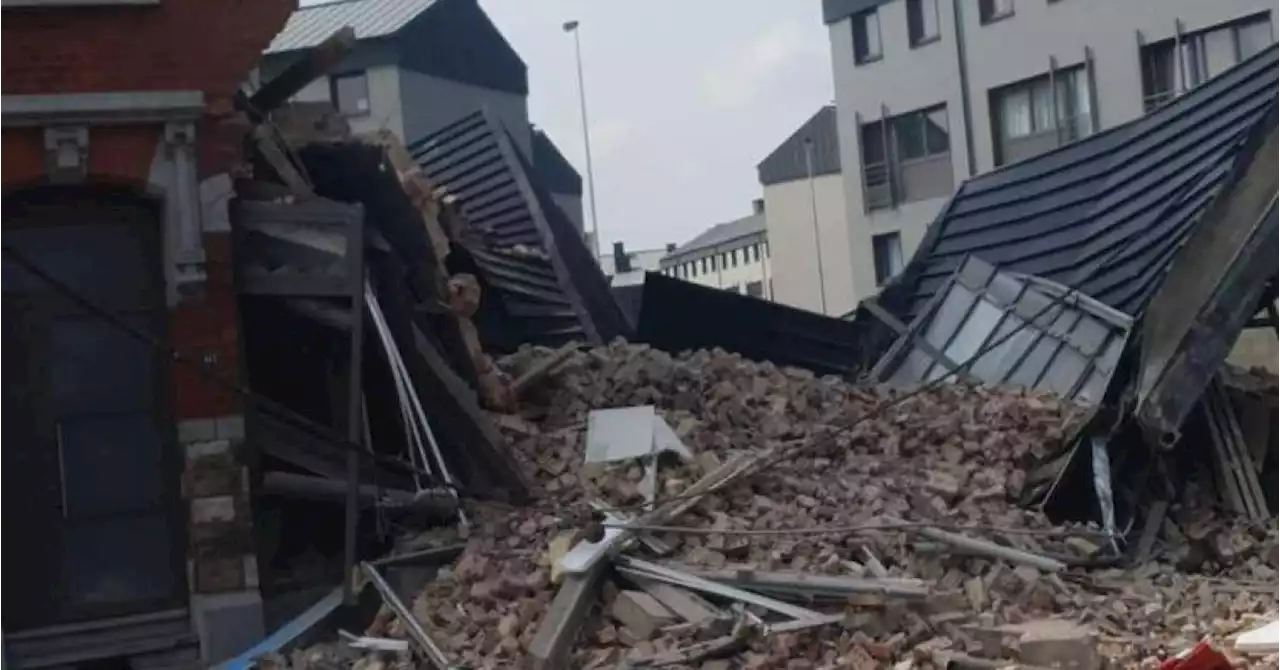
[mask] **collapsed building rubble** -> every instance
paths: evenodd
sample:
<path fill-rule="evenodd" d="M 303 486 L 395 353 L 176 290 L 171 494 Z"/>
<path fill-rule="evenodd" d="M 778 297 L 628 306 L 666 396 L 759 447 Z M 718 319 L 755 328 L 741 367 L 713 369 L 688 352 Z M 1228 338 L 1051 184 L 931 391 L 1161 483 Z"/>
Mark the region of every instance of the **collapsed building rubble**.
<path fill-rule="evenodd" d="M 1251 630 L 1276 613 L 1276 500 L 1264 484 L 1275 463 L 1275 383 L 1223 368 L 1224 346 L 1261 302 L 1274 301 L 1274 248 L 1275 130 L 1263 117 L 1276 79 L 1253 61 L 1232 76 L 1250 83 L 1249 105 L 1218 128 L 1177 140 L 1216 147 L 1205 164 L 1183 159 L 1184 185 L 1209 181 L 1151 254 L 1093 248 L 1062 274 L 955 245 L 950 238 L 994 216 L 967 200 L 995 201 L 986 184 L 965 185 L 900 279 L 845 322 L 650 275 L 633 316 L 619 309 L 580 238 L 574 237 L 494 118 L 479 112 L 407 149 L 387 133 L 356 138 L 326 122 L 290 123 L 289 141 L 264 123 L 254 133 L 262 170 L 236 190 L 250 377 L 320 427 L 303 430 L 266 412 L 256 421 L 271 466 L 260 477 L 260 492 L 346 500 L 344 584 L 371 583 L 385 607 L 372 624 L 335 642 L 272 657 L 286 643 L 254 652 L 293 667 L 412 667 L 418 658 L 438 667 L 899 667 L 1046 666 L 1070 656 L 1075 667 L 1149 666 L 1197 643 Z M 1211 93 L 1194 92 L 1107 140 L 1141 145 L 1211 107 Z M 401 584 L 397 567 L 460 546 L 461 555 L 424 584 Z M 1155 240 L 1132 221 L 1082 207 L 1072 225 Z M 1164 278 L 1186 271 L 1214 277 L 1195 284 L 1199 301 L 1180 311 Z M 1136 262 L 1140 273 L 1096 286 L 1076 279 L 1111 263 Z M 1142 175 L 1080 144 L 1063 151 L 1131 179 Z M 1041 183 L 1045 165 L 1032 160 L 1004 171 L 998 181 Z M 1215 248 L 1208 261 L 1173 243 L 1196 236 Z M 1153 435 L 1179 435 L 1179 449 L 1143 450 Z M 356 548 L 356 528 L 372 525 L 380 544 Z M 391 562 L 356 563 L 392 548 Z M 1214 313 L 1229 315 L 1215 330 L 1202 325 Z M 714 320 L 714 328 L 689 328 L 694 316 Z M 1163 340 L 1149 324 L 1172 324 Z M 1156 380 L 1136 391 L 1139 372 Z"/>
<path fill-rule="evenodd" d="M 1183 547 L 1167 545 L 1151 561 L 1129 569 L 1107 566 L 1106 539 L 1095 526 L 1058 525 L 1015 504 L 1028 471 L 1055 451 L 1080 419 L 1079 408 L 1046 395 L 953 386 L 935 388 L 876 413 L 896 392 L 860 387 L 715 351 L 675 357 L 648 347 L 620 344 L 575 353 L 532 393 L 522 411 L 499 422 L 540 503 L 515 509 L 480 504 L 467 506 L 473 522 L 463 555 L 412 599 L 413 614 L 453 663 L 474 667 L 739 667 L 747 668 L 826 667 L 996 667 L 999 660 L 1039 665 L 1073 654 L 1082 667 L 1097 667 L 1104 657 L 1131 667 L 1191 646 L 1204 634 L 1227 635 L 1254 627 L 1275 610 L 1276 529 L 1200 518 L 1179 519 L 1211 552 L 1193 573 L 1178 568 Z M 563 556 L 593 523 L 589 503 L 597 500 L 623 518 L 645 514 L 644 468 L 635 461 L 584 473 L 587 425 L 592 410 L 654 404 L 693 457 L 659 466 L 655 510 L 680 499 L 696 482 L 729 463 L 749 463 L 719 489 L 689 500 L 688 512 L 634 532 L 653 541 L 619 553 L 602 573 L 584 565 L 565 571 Z M 597 587 L 578 590 L 581 632 L 569 623 L 549 637 L 543 631 L 565 615 L 561 594 L 592 574 Z M 382 616 L 364 634 L 406 639 L 412 633 L 394 618 Z M 528 349 L 502 363 L 515 376 L 552 352 Z M 986 541 L 1016 555 L 1012 561 L 992 557 Z"/>

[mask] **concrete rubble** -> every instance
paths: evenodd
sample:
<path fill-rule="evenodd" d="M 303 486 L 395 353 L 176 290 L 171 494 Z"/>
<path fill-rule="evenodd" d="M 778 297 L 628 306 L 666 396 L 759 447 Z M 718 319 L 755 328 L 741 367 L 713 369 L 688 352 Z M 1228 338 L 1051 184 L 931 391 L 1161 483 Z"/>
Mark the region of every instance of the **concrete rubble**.
<path fill-rule="evenodd" d="M 574 353 L 522 394 L 518 413 L 494 417 L 533 490 L 534 503 L 518 507 L 466 502 L 470 527 L 463 538 L 432 529 L 415 543 L 466 541 L 467 549 L 407 604 L 413 615 L 456 668 L 552 667 L 597 668 L 647 667 L 733 668 L 1150 668 L 1204 638 L 1225 641 L 1274 619 L 1277 606 L 1277 531 L 1273 521 L 1258 525 L 1212 516 L 1191 486 L 1173 506 L 1147 563 L 1125 566 L 1112 555 L 1111 540 L 1091 526 L 1055 526 L 1037 510 L 1017 507 L 1029 473 L 1056 455 L 1083 413 L 1053 396 L 945 385 L 882 408 L 902 391 L 859 386 L 718 351 L 697 351 L 676 357 L 644 346 L 619 343 Z M 574 544 L 602 539 L 609 521 L 629 520 L 680 496 L 702 477 L 737 458 L 751 466 L 701 498 L 683 500 L 688 510 L 658 525 L 686 530 L 635 529 L 642 542 L 626 544 L 621 555 L 644 560 L 608 561 L 565 663 L 539 664 L 530 653 L 563 585 L 598 573 L 565 573 L 556 563 Z M 694 458 L 659 458 L 655 500 L 646 501 L 644 465 L 625 461 L 583 472 L 587 418 L 590 410 L 653 405 Z M 276 667 L 414 667 L 406 652 L 356 652 L 331 645 L 276 659 Z M 554 352 L 529 347 L 497 363 L 504 374 L 516 379 Z M 402 621 L 384 611 L 361 636 L 414 640 Z M 1275 654 L 1247 659 L 1247 667 L 1278 667 Z M 744 604 L 724 595 L 744 591 L 758 604 Z M 787 603 L 773 612 L 759 603 Z"/>

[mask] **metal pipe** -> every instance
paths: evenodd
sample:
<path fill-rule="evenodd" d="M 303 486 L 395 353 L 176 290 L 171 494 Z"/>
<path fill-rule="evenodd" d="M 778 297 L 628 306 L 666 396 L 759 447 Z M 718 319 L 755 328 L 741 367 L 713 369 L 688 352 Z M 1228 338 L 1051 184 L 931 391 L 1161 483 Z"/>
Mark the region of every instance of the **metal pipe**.
<path fill-rule="evenodd" d="M 578 32 L 579 22 L 575 20 L 563 24 L 564 31 L 574 34 L 575 56 L 579 93 L 587 174 L 587 183 L 589 203 L 592 221 L 593 252 L 598 264 L 600 256 L 600 241 L 594 182 L 593 167 L 585 89 L 580 42 L 580 37 Z"/>
<path fill-rule="evenodd" d="M 354 445 L 359 445 L 363 438 L 363 413 L 362 374 L 364 330 L 363 326 L 364 292 L 358 287 L 362 282 L 362 269 L 356 278 L 356 289 L 351 297 L 351 327 L 348 389 L 347 438 Z M 343 600 L 347 604 L 355 604 L 356 596 L 352 582 L 357 550 L 357 536 L 359 512 L 359 489 L 360 451 L 354 447 L 347 450 L 347 489 L 345 497 L 344 560 Z"/>
<path fill-rule="evenodd" d="M 374 566 L 367 562 L 362 562 L 360 566 L 363 572 L 378 591 L 384 601 L 402 623 L 406 631 L 422 649 L 429 662 L 439 669 L 444 670 L 454 667 L 443 651 L 430 637 L 420 622 L 399 598 Z"/>
<path fill-rule="evenodd" d="M 823 269 L 819 221 L 817 211 L 817 205 L 816 188 L 814 180 L 813 142 L 811 137 L 806 137 L 804 141 L 807 175 L 811 199 L 811 210 L 813 229 L 815 237 L 816 266 L 818 274 L 818 283 L 821 309 L 823 314 L 827 315 L 827 305 L 825 293 L 825 275 Z"/>

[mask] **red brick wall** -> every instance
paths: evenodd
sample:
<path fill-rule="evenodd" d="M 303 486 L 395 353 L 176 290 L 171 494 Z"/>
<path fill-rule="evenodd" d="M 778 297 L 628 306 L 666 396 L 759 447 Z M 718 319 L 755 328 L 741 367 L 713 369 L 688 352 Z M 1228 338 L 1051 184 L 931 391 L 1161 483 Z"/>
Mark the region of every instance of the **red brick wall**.
<path fill-rule="evenodd" d="M 3 62 L 0 66 L 0 86 L 5 94 L 37 94 L 164 90 L 201 90 L 210 109 L 229 109 L 229 99 L 257 63 L 264 48 L 284 24 L 298 0 L 160 0 L 156 7 L 74 7 L 50 9 L 5 9 L 1 29 Z M 206 234 L 208 280 L 201 298 L 182 302 L 171 314 L 170 329 L 173 344 L 181 350 L 213 361 L 219 373 L 234 378 L 238 366 L 234 293 L 230 278 L 231 254 L 228 234 Z M 159 125 L 90 127 L 89 177 L 145 185 L 163 131 Z M 181 366 L 174 366 L 174 409 L 178 419 L 228 415 L 241 411 L 234 395 Z M 38 181 L 45 175 L 43 137 L 41 129 L 5 129 L 3 133 L 3 187 L 12 188 Z M 201 178 L 227 171 L 240 155 L 239 137 L 209 120 L 198 129 Z"/>

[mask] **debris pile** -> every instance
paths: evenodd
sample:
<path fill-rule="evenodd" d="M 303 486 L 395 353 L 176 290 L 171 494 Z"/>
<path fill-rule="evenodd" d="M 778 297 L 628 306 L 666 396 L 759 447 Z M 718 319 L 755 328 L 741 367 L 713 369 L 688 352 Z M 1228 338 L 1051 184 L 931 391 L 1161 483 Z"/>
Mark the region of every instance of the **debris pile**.
<path fill-rule="evenodd" d="M 514 378 L 556 354 L 563 360 L 549 377 L 526 388 L 520 413 L 494 417 L 533 484 L 536 503 L 519 509 L 469 504 L 468 548 L 412 601 L 411 610 L 446 655 L 470 667 L 916 668 L 1004 667 L 1001 662 L 1096 669 L 1108 658 L 1125 667 L 1153 667 L 1159 659 L 1189 648 L 1205 635 L 1223 636 L 1258 626 L 1276 607 L 1276 527 L 1216 527 L 1196 540 L 1211 545 L 1198 574 L 1183 572 L 1175 561 L 1184 548 L 1166 542 L 1154 561 L 1129 569 L 1114 567 L 1112 540 L 1088 526 L 1055 526 L 1037 511 L 1017 507 L 1028 471 L 1056 455 L 1081 413 L 1053 396 L 948 385 L 915 394 L 854 385 L 717 351 L 699 351 L 677 357 L 646 347 L 618 343 L 569 355 L 528 348 L 499 363 Z M 589 418 L 593 410 L 652 405 L 692 456 L 680 462 L 663 457 L 584 465 Z M 600 588 L 586 591 L 590 613 L 577 628 L 560 610 L 557 589 L 594 573 L 581 548 L 620 532 L 616 526 L 640 519 L 630 530 L 640 542 L 600 559 L 609 566 Z M 383 615 L 366 635 L 406 638 L 402 623 Z M 547 639 L 573 645 L 568 660 L 556 660 Z M 726 472 L 720 488 L 704 493 L 706 480 Z"/>

